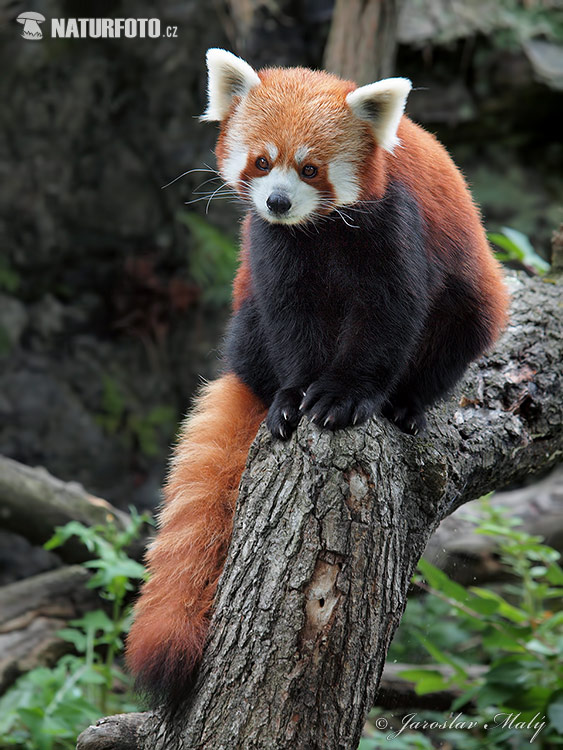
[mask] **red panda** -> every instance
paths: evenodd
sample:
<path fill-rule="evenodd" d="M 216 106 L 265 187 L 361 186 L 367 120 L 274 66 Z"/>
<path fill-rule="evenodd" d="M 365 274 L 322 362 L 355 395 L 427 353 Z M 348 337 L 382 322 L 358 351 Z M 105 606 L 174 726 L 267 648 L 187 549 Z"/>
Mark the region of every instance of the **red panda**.
<path fill-rule="evenodd" d="M 405 432 L 415 434 L 425 427 L 424 410 L 451 389 L 471 362 L 494 342 L 506 320 L 507 298 L 499 266 L 490 251 L 478 212 L 460 173 L 439 141 L 402 114 L 412 84 L 404 78 L 392 78 L 361 87 L 330 74 L 301 68 L 253 70 L 246 62 L 224 50 L 212 49 L 207 52 L 209 105 L 202 119 L 221 123 L 216 153 L 220 174 L 249 208 L 243 225 L 241 263 L 234 283 L 233 314 L 225 342 L 226 374 L 204 388 L 186 421 L 171 464 L 157 536 L 146 555 L 151 578 L 142 588 L 127 646 L 127 661 L 140 686 L 165 703 L 181 700 L 202 654 L 216 587 L 227 552 L 237 491 L 249 448 L 264 417 L 274 438 L 289 439 L 304 414 L 322 428 L 334 430 L 356 425 L 383 414 Z"/>

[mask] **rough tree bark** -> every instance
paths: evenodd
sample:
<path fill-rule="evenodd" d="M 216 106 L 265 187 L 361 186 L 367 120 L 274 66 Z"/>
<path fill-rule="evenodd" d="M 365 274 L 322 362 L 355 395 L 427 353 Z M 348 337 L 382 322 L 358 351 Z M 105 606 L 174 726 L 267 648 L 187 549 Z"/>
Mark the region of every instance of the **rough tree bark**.
<path fill-rule="evenodd" d="M 231 546 L 217 596 L 210 637 L 193 695 L 178 720 L 157 737 L 157 718 L 153 713 L 107 719 L 80 735 L 78 746 L 81 750 L 108 748 L 226 749 L 354 750 L 366 715 L 373 704 L 389 644 L 403 613 L 410 576 L 432 532 L 444 517 L 466 501 L 555 465 L 563 454 L 563 421 L 561 394 L 563 341 L 560 285 L 536 278 L 512 278 L 513 299 L 511 324 L 493 352 L 474 364 L 453 397 L 430 412 L 428 433 L 419 439 L 403 435 L 383 419 L 374 419 L 364 428 L 331 434 L 320 431 L 304 420 L 288 445 L 272 440 L 263 426 L 251 449 L 241 485 Z"/>
<path fill-rule="evenodd" d="M 323 68 L 362 85 L 392 75 L 394 66 L 397 42 L 397 33 L 399 13 L 402 0 L 336 0 L 329 36 L 324 55 Z"/>

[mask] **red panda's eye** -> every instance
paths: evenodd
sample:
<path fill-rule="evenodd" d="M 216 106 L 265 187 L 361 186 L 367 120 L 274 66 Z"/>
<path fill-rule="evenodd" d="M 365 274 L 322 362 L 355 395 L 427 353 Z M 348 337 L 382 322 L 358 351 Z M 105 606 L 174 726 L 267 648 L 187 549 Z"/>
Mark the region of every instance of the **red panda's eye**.
<path fill-rule="evenodd" d="M 256 161 L 255 163 L 257 168 L 263 170 L 268 170 L 269 168 L 269 163 L 267 159 L 263 157 L 259 157 Z"/>
<path fill-rule="evenodd" d="M 303 177 L 304 176 L 308 178 L 311 178 L 316 176 L 318 171 L 316 167 L 312 165 L 305 165 L 302 170 Z"/>

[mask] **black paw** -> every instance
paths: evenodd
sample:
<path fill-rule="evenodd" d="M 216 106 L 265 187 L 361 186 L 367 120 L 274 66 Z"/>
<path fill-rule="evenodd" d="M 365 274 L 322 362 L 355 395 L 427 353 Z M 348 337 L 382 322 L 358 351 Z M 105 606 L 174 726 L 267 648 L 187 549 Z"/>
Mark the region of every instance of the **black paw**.
<path fill-rule="evenodd" d="M 335 383 L 328 380 L 319 379 L 309 386 L 300 406 L 301 411 L 307 414 L 314 423 L 329 430 L 335 430 L 357 425 L 363 423 L 379 411 L 380 403 L 377 399 L 364 397 L 352 392 L 340 383 Z"/>
<path fill-rule="evenodd" d="M 280 389 L 276 394 L 267 414 L 266 423 L 273 437 L 284 440 L 289 439 L 295 430 L 301 417 L 299 406 L 303 397 L 304 390 L 300 388 L 292 388 L 288 389 Z"/>
<path fill-rule="evenodd" d="M 397 426 L 403 432 L 415 436 L 423 433 L 426 429 L 427 423 L 426 418 L 423 412 L 415 410 L 406 406 L 398 406 L 387 402 L 382 411 L 383 415 Z"/>

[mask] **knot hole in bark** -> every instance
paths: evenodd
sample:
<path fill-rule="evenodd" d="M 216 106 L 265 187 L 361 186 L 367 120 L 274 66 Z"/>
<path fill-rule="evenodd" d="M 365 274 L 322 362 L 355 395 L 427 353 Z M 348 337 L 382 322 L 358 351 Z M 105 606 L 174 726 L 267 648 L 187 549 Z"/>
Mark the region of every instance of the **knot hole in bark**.
<path fill-rule="evenodd" d="M 312 644 L 318 641 L 319 637 L 325 635 L 328 631 L 337 606 L 344 594 L 337 588 L 337 580 L 343 565 L 341 556 L 331 552 L 326 559 L 318 559 L 311 579 L 305 590 L 305 615 L 306 619 L 302 634 L 302 645 Z"/>

